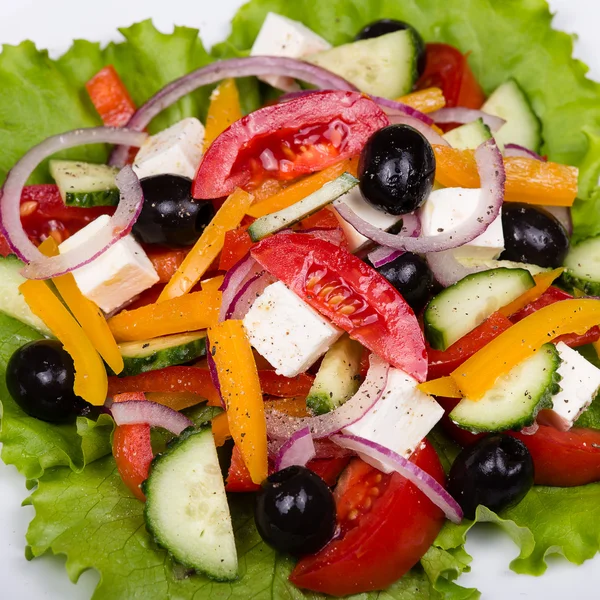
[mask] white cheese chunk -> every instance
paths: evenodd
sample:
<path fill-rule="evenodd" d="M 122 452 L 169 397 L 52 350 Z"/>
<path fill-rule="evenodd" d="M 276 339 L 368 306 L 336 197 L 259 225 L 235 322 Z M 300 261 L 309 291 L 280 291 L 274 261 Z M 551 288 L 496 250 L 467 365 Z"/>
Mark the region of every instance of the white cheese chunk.
<path fill-rule="evenodd" d="M 418 382 L 400 369 L 390 368 L 386 387 L 379 401 L 357 422 L 344 429 L 343 433 L 364 438 L 387 448 L 406 458 L 412 454 L 425 437 L 443 416 L 444 410 L 434 399 L 417 388 Z M 390 469 L 375 459 L 367 456 L 361 456 L 365 461 L 384 472 L 390 472 Z M 335 442 L 343 444 L 342 440 Z"/>
<path fill-rule="evenodd" d="M 276 370 L 278 374 L 291 378 L 307 370 L 343 333 L 327 321 L 281 282 L 276 282 L 266 288 L 262 294 L 254 303 L 244 318 L 243 323 L 252 345 Z"/>
<path fill-rule="evenodd" d="M 581 414 L 591 403 L 595 397 L 600 387 L 600 370 L 587 360 L 580 354 L 560 341 L 556 346 L 562 361 L 557 372 L 563 377 L 559 384 L 562 390 L 552 397 L 553 409 L 542 411 L 538 417 L 538 422 L 549 424 L 563 431 L 570 429 Z"/>
<path fill-rule="evenodd" d="M 331 45 L 321 37 L 301 23 L 270 11 L 266 17 L 251 50 L 251 56 L 274 56 L 294 58 L 298 58 L 330 49 Z M 260 79 L 278 89 L 287 90 L 296 88 L 294 78 L 282 76 L 261 76 Z"/>
<path fill-rule="evenodd" d="M 402 216 L 392 215 L 386 212 L 378 210 L 366 202 L 357 185 L 354 188 L 339 198 L 334 204 L 343 203 L 349 207 L 360 217 L 372 225 L 381 229 L 387 230 L 393 226 L 401 220 Z M 350 252 L 355 252 L 370 242 L 370 240 L 361 234 L 335 211 L 334 212 L 347 239 Z"/>
<path fill-rule="evenodd" d="M 481 189 L 451 188 L 444 188 L 432 192 L 421 209 L 420 213 L 423 236 L 434 236 L 455 228 L 460 225 L 472 215 L 478 202 Z M 496 259 L 504 249 L 504 241 L 501 215 L 498 215 L 485 232 L 470 242 L 451 251 L 455 258 L 475 258 L 485 260 Z"/>
<path fill-rule="evenodd" d="M 130 234 L 122 238 L 91 263 L 73 271 L 73 275 L 82 294 L 99 306 L 107 314 L 120 307 L 139 294 L 159 281 L 159 277 L 149 259 L 142 248 Z M 59 251 L 63 254 L 76 248 L 85 246 L 86 242 L 108 223 L 110 216 L 102 215 L 60 244 Z"/>
<path fill-rule="evenodd" d="M 201 122 L 195 118 L 186 118 L 179 122 L 155 135 L 148 137 L 139 150 L 134 160 L 133 169 L 140 178 L 161 174 L 173 174 L 185 176 L 191 179 L 194 177 L 202 156 L 205 130 Z"/>

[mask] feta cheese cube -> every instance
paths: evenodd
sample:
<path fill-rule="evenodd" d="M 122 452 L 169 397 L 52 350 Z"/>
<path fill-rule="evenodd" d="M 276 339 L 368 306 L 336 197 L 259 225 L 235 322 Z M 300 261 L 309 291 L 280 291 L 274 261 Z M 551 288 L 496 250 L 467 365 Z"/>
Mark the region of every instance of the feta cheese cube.
<path fill-rule="evenodd" d="M 276 282 L 265 289 L 263 293 L 254 303 L 244 318 L 243 323 L 252 345 L 276 370 L 278 374 L 291 378 L 307 370 L 341 336 L 342 331 L 332 325 L 290 290 L 281 282 Z"/>
<path fill-rule="evenodd" d="M 321 37 L 301 23 L 270 11 L 266 17 L 251 50 L 251 56 L 273 56 L 298 58 L 330 49 L 331 45 Z M 282 76 L 261 76 L 260 79 L 276 88 L 284 90 L 291 90 L 297 87 L 293 78 Z"/>
<path fill-rule="evenodd" d="M 449 188 L 444 188 L 432 192 L 423 206 L 420 212 L 423 236 L 433 236 L 457 227 L 472 215 L 478 202 L 481 189 Z M 492 223 L 484 233 L 468 243 L 451 251 L 455 258 L 475 258 L 483 260 L 489 260 L 497 258 L 504 249 L 504 241 L 501 214 Z"/>
<path fill-rule="evenodd" d="M 552 398 L 553 404 L 553 409 L 541 411 L 537 422 L 549 424 L 563 431 L 569 430 L 577 419 L 593 401 L 600 387 L 600 369 L 597 368 L 576 351 L 572 349 L 562 342 L 555 344 L 562 362 L 557 372 L 563 377 L 559 384 L 562 390 Z"/>
<path fill-rule="evenodd" d="M 82 294 L 95 303 L 106 313 L 112 312 L 126 303 L 140 293 L 159 281 L 159 277 L 149 259 L 142 248 L 130 234 L 115 243 L 105 252 L 92 262 L 73 271 L 73 275 Z M 110 217 L 104 214 L 60 244 L 59 251 L 63 254 L 76 248 L 81 247 L 103 227 L 108 223 Z"/>
<path fill-rule="evenodd" d="M 133 169 L 140 178 L 161 174 L 173 174 L 180 175 L 193 179 L 202 157 L 205 129 L 201 122 L 195 118 L 186 118 L 179 122 L 155 135 L 148 137 L 139 150 L 134 160 Z"/>
<path fill-rule="evenodd" d="M 363 197 L 358 187 L 357 186 L 339 198 L 334 204 L 343 203 L 350 207 L 357 215 L 374 226 L 386 230 L 390 228 L 401 220 L 402 216 L 393 215 L 377 209 L 370 205 Z M 336 210 L 334 212 L 348 241 L 350 252 L 355 252 L 363 246 L 371 241 L 361 234 L 338 214 Z"/>
<path fill-rule="evenodd" d="M 444 414 L 444 410 L 434 399 L 417 388 L 418 382 L 400 369 L 390 368 L 387 383 L 381 398 L 360 420 L 344 429 L 343 433 L 361 437 L 379 444 L 406 458 L 411 455 Z M 384 472 L 392 471 L 376 459 L 366 456 L 361 456 L 365 461 Z M 340 440 L 335 443 L 344 443 Z"/>

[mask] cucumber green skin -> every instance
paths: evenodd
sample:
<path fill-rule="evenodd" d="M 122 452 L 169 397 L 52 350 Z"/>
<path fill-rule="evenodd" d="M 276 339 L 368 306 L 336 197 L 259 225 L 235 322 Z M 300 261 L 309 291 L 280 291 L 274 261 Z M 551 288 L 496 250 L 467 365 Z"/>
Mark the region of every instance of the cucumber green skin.
<path fill-rule="evenodd" d="M 332 395 L 325 392 L 315 392 L 306 397 L 306 402 L 307 408 L 315 415 L 322 415 L 332 411 L 337 407 L 332 400 Z"/>
<path fill-rule="evenodd" d="M 150 355 L 143 357 L 123 357 L 124 365 L 123 371 L 117 375 L 120 377 L 131 376 L 150 371 L 161 369 L 166 367 L 179 365 L 202 357 L 206 355 L 206 337 L 180 345 L 169 348 L 160 350 Z"/>
<path fill-rule="evenodd" d="M 474 426 L 463 421 L 457 420 L 456 415 L 453 416 L 454 410 L 448 415 L 454 424 L 475 434 L 480 433 L 493 433 L 511 430 L 514 431 L 519 431 L 524 428 L 533 425 L 539 412 L 544 409 L 551 409 L 553 405 L 552 397 L 560 391 L 560 383 L 562 377 L 557 370 L 561 363 L 560 355 L 553 345 L 554 350 L 552 354 L 553 365 L 554 369 L 552 373 L 545 389 L 541 394 L 536 402 L 531 407 L 531 411 L 528 415 L 506 422 L 499 423 L 495 426 L 483 427 Z"/>
<path fill-rule="evenodd" d="M 65 205 L 75 207 L 88 208 L 104 206 L 117 206 L 120 199 L 120 193 L 118 189 L 114 188 L 114 189 L 85 192 L 67 192 L 65 196 Z"/>
<path fill-rule="evenodd" d="M 573 289 L 577 289 L 587 295 L 594 296 L 600 296 L 600 282 L 579 277 L 567 269 L 562 273 L 561 278 L 562 281 L 567 288 Z"/>
<path fill-rule="evenodd" d="M 212 435 L 210 422 L 209 424 L 197 428 L 191 426 L 186 429 L 177 437 L 170 441 L 167 445 L 165 452 L 157 454 L 152 461 L 149 471 L 150 475 L 141 485 L 141 489 L 146 497 L 146 502 L 144 510 L 144 515 L 146 528 L 156 544 L 165 550 L 176 559 L 178 563 L 190 569 L 196 570 L 196 566 L 188 563 L 180 558 L 173 555 L 170 549 L 162 545 L 160 533 L 155 529 L 153 520 L 149 515 L 149 507 L 152 501 L 151 480 L 153 471 L 160 461 L 167 459 L 174 452 L 186 443 L 189 438 L 208 432 Z M 205 573 L 205 575 L 214 581 L 219 582 L 227 582 L 235 580 L 237 577 L 229 578 L 222 578 L 216 577 L 211 574 Z"/>

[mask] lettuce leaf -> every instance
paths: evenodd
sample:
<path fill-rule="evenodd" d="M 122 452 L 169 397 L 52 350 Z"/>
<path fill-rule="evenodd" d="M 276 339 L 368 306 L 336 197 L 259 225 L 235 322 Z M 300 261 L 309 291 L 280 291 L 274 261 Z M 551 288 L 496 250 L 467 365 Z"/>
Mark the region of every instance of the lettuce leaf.
<path fill-rule="evenodd" d="M 16 46 L 5 45 L 0 57 L 0 145 L 3 150 L 0 156 L 0 183 L 4 180 L 8 171 L 25 152 L 48 136 L 81 127 L 92 127 L 102 124 L 84 88 L 85 82 L 107 64 L 113 64 L 138 106 L 172 80 L 213 61 L 199 39 L 197 29 L 177 26 L 171 34 L 160 33 L 149 20 L 119 30 L 125 38 L 124 42 L 110 44 L 103 50 L 98 43 L 79 40 L 58 60 L 51 60 L 46 51 L 39 50 L 29 40 Z M 204 88 L 180 101 L 162 113 L 150 124 L 149 131 L 155 132 L 187 116 L 205 117 L 210 89 Z M 107 148 L 100 146 L 78 147 L 60 155 L 95 162 L 104 162 L 107 157 Z M 46 162 L 35 171 L 30 183 L 41 183 L 50 181 Z"/>

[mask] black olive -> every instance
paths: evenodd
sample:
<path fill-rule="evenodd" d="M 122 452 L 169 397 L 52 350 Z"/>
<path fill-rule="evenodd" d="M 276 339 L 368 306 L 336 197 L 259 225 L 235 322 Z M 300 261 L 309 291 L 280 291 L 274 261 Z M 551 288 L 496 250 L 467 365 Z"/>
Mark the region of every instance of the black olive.
<path fill-rule="evenodd" d="M 467 518 L 473 519 L 478 505 L 483 505 L 496 512 L 519 503 L 531 488 L 534 481 L 534 467 L 532 458 L 527 448 L 519 439 L 503 434 L 489 435 L 463 450 L 458 456 L 451 467 L 448 480 L 448 490 L 461 506 Z"/>
<path fill-rule="evenodd" d="M 425 42 L 417 30 L 411 25 L 403 21 L 391 19 L 382 19 L 371 23 L 366 26 L 356 35 L 355 39 L 358 40 L 373 38 L 402 30 L 410 29 L 413 33 L 416 41 L 417 57 L 417 66 L 419 77 L 425 69 L 426 49 Z"/>
<path fill-rule="evenodd" d="M 264 541 L 279 551 L 290 553 L 297 556 L 317 552 L 333 537 L 336 525 L 336 509 L 332 492 L 324 481 L 317 475 L 305 467 L 291 466 L 269 476 L 262 485 L 256 496 L 255 513 L 255 520 L 258 531 Z"/>
<path fill-rule="evenodd" d="M 150 244 L 164 244 L 172 246 L 188 246 L 195 243 L 214 216 L 215 212 L 213 205 L 210 201 L 193 199 L 191 193 L 192 182 L 189 178 L 172 174 L 160 174 L 140 179 L 144 197 L 144 204 L 140 215 L 133 228 L 133 232 L 142 242 Z"/>
<path fill-rule="evenodd" d="M 436 164 L 435 157 L 432 147 L 422 134 L 410 126 L 397 124 L 388 126 L 375 132 L 367 142 L 361 153 L 358 170 L 360 191 L 366 200 L 376 208 L 394 215 L 406 214 L 415 210 L 424 202 L 431 192 L 435 176 Z"/>
<path fill-rule="evenodd" d="M 564 227 L 554 216 L 545 211 L 526 204 L 512 203 L 504 203 L 502 210 L 502 221 L 505 249 L 499 259 L 539 265 L 539 266 L 555 268 L 562 265 L 569 248 L 569 237 Z"/>
<path fill-rule="evenodd" d="M 9 392 L 17 404 L 30 416 L 49 422 L 68 422 L 78 414 L 83 414 L 90 406 L 73 393 L 75 372 L 73 360 L 58 341 L 48 340 L 40 340 L 28 343 L 14 352 L 8 363 L 6 373 L 6 383 Z"/>
<path fill-rule="evenodd" d="M 426 261 L 419 256 L 409 252 L 406 252 L 391 262 L 376 269 L 379 273 L 389 281 L 398 291 L 415 312 L 419 312 L 424 307 L 431 295 L 434 283 L 433 275 Z"/>

